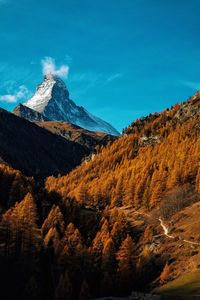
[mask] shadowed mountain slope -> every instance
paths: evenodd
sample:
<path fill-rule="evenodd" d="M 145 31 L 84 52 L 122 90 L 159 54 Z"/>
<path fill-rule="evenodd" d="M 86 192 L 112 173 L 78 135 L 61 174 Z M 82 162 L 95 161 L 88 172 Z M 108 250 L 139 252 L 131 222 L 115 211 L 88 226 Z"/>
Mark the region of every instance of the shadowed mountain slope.
<path fill-rule="evenodd" d="M 16 169 L 21 170 L 25 175 L 34 176 L 45 177 L 51 174 L 65 174 L 71 170 L 80 163 L 84 156 L 88 155 L 88 149 L 76 143 L 67 140 L 48 131 L 28 121 L 18 117 L 0 108 L 0 137 L 1 141 L 0 146 L 0 159 Z"/>
<path fill-rule="evenodd" d="M 80 127 L 76 125 L 65 122 L 59 122 L 49 121 L 47 122 L 36 122 L 37 125 L 42 127 L 50 131 L 55 134 L 60 136 L 68 140 L 79 143 L 89 149 L 89 151 L 93 151 L 100 146 L 104 146 L 110 142 L 113 142 L 116 138 L 117 137 L 101 132 L 96 132 L 87 130 Z"/>

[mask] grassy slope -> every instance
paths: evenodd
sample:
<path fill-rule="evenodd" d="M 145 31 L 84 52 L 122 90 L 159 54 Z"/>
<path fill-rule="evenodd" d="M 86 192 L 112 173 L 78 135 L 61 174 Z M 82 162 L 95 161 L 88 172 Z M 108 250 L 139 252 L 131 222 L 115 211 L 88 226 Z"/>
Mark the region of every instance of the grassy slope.
<path fill-rule="evenodd" d="M 156 292 L 160 294 L 187 295 L 200 295 L 200 270 L 196 270 L 188 274 L 186 274 L 170 282 L 158 289 L 156 289 Z"/>

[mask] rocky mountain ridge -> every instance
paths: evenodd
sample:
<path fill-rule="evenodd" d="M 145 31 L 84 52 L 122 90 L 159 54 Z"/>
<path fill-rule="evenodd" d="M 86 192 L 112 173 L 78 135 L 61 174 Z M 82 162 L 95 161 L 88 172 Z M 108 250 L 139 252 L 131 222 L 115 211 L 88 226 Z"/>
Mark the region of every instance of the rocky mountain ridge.
<path fill-rule="evenodd" d="M 76 125 L 66 122 L 58 122 L 52 121 L 44 122 L 46 121 L 42 121 L 40 122 L 36 122 L 36 126 L 37 125 L 48 130 L 53 133 L 60 136 L 65 139 L 75 142 L 89 149 L 90 152 L 96 152 L 100 146 L 104 146 L 108 144 L 109 142 L 113 142 L 118 137 L 101 132 L 96 132 L 87 130 L 80 127 Z"/>
<path fill-rule="evenodd" d="M 45 76 L 41 84 L 38 86 L 36 91 L 32 98 L 27 101 L 22 106 L 14 108 L 14 113 L 30 121 L 33 119 L 39 121 L 43 118 L 47 120 L 54 121 L 65 121 L 79 126 L 92 131 L 97 131 L 104 132 L 118 137 L 119 133 L 113 126 L 88 112 L 85 108 L 81 106 L 77 106 L 69 97 L 69 92 L 63 80 L 56 76 L 50 74 Z M 32 116 L 35 110 L 34 119 Z M 28 112 L 28 108 L 32 110 Z"/>

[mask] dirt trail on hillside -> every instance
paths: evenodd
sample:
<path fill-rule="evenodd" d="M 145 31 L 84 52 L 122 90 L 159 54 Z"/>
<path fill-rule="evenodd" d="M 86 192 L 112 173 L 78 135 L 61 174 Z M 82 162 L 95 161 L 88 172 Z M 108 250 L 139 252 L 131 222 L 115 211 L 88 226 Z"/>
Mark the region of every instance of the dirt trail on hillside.
<path fill-rule="evenodd" d="M 165 233 L 163 234 L 169 238 L 173 239 L 176 237 L 174 236 L 169 234 L 169 229 L 164 223 L 161 217 L 159 217 L 160 224 L 164 232 Z M 184 239 L 181 238 L 182 241 L 186 243 L 188 243 L 194 245 L 199 245 L 200 247 L 200 243 L 196 242 L 194 242 Z M 179 238 L 180 240 L 180 237 Z"/>
<path fill-rule="evenodd" d="M 162 220 L 160 216 L 158 220 L 160 221 L 160 224 L 164 232 L 164 235 L 170 238 L 174 238 L 174 236 L 170 235 L 169 234 L 169 228 L 167 228 L 164 224 L 163 220 Z"/>

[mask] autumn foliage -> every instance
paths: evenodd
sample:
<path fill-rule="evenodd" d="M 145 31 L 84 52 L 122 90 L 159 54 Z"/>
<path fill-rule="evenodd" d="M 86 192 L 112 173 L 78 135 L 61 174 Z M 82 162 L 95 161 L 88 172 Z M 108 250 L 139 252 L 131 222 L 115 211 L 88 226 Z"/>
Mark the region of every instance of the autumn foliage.
<path fill-rule="evenodd" d="M 0 164 L 0 183 L 1 205 L 2 210 L 0 224 L 0 251 L 1 275 L 4 279 L 4 291 L 10 294 L 10 299 L 29 299 L 50 299 L 63 300 L 78 299 L 83 300 L 97 297 L 110 296 L 130 295 L 131 291 L 143 289 L 155 280 L 165 283 L 170 278 L 170 268 L 165 259 L 154 253 L 151 249 L 154 232 L 150 225 L 145 226 L 141 221 L 139 226 L 133 226 L 133 222 L 127 217 L 127 211 L 131 210 L 144 212 L 148 214 L 157 211 L 167 218 L 194 202 L 199 200 L 200 186 L 200 170 L 199 159 L 200 155 L 199 116 L 199 102 L 191 99 L 183 105 L 176 104 L 171 110 L 166 110 L 160 114 L 150 115 L 134 122 L 124 131 L 124 135 L 100 150 L 90 161 L 86 161 L 67 175 L 56 178 L 52 176 L 46 179 L 44 186 L 34 183 L 33 179 L 24 177 L 19 171 L 12 170 L 4 164 Z M 13 290 L 9 291 L 7 282 L 12 282 Z"/>
<path fill-rule="evenodd" d="M 199 185 L 200 179 L 199 163 L 200 145 L 199 130 L 198 125 L 199 119 L 192 119 L 181 126 L 177 125 L 175 131 L 172 125 L 166 125 L 168 132 L 167 138 L 162 137 L 162 128 L 156 133 L 160 140 L 156 144 L 142 145 L 141 136 L 136 134 L 131 134 L 120 138 L 109 147 L 104 148 L 101 153 L 90 162 L 83 164 L 68 175 L 57 179 L 50 176 L 46 182 L 46 187 L 48 191 L 56 190 L 63 199 L 73 198 L 82 205 L 103 209 L 108 205 L 111 207 L 130 205 L 136 208 L 143 207 L 151 209 L 157 206 L 166 193 L 176 187 L 189 184 L 195 188 L 197 192 L 200 191 Z"/>

